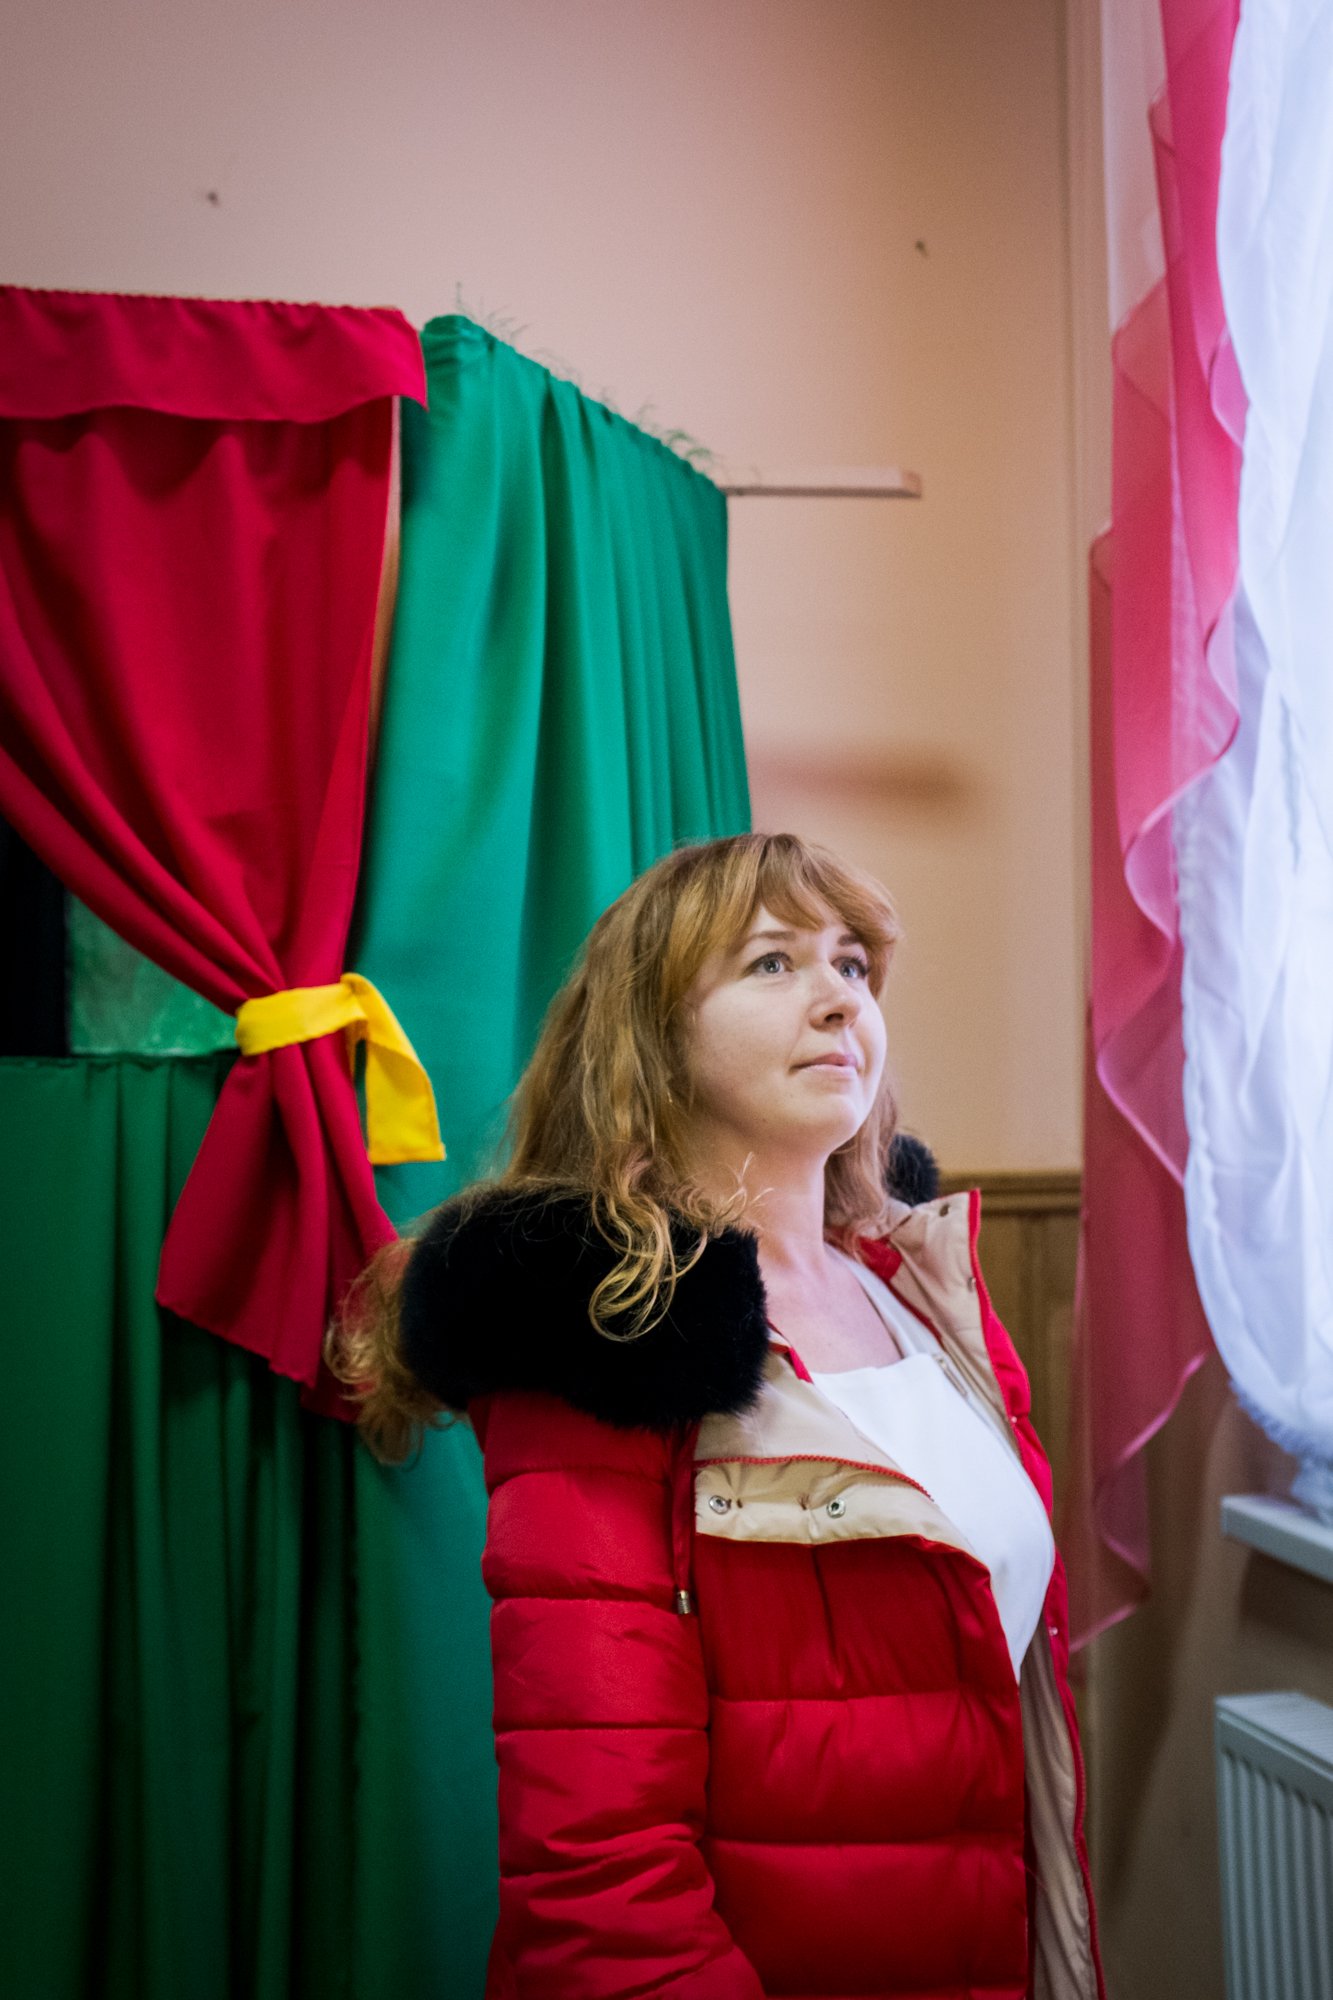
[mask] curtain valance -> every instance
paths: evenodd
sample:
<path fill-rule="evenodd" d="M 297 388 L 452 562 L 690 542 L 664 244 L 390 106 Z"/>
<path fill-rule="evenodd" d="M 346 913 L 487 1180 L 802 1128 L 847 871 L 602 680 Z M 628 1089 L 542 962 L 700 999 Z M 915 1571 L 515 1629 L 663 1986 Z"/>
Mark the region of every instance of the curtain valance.
<path fill-rule="evenodd" d="M 425 401 L 424 365 L 416 332 L 397 309 L 330 308 L 311 304 L 87 293 L 0 286 L 0 417 L 43 419 L 121 406 L 198 419 L 317 423 L 393 394 Z"/>

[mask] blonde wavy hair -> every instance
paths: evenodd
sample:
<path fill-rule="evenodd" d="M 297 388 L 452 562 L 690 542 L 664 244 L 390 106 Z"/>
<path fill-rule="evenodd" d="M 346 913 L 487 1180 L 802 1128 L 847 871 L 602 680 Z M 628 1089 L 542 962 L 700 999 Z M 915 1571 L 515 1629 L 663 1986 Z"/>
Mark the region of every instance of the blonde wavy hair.
<path fill-rule="evenodd" d="M 608 1339 L 639 1339 L 668 1312 L 677 1279 L 694 1264 L 712 1234 L 749 1216 L 764 1194 L 741 1184 L 722 1202 L 706 1194 L 691 1177 L 691 1098 L 685 998 L 712 953 L 735 947 L 761 905 L 795 928 L 820 928 L 833 913 L 866 949 L 871 989 L 878 1000 L 901 929 L 892 901 L 878 883 L 829 852 L 790 834 L 747 834 L 679 847 L 648 869 L 596 920 L 572 973 L 548 1009 L 535 1049 L 512 1097 L 503 1167 L 453 1200 L 466 1209 L 497 1188 L 588 1197 L 596 1225 L 619 1258 L 590 1298 L 590 1319 Z M 416 1447 L 424 1430 L 448 1421 L 441 1405 L 415 1380 L 402 1355 L 397 1292 L 412 1242 L 386 1244 L 359 1278 L 325 1340 L 325 1361 L 359 1403 L 358 1427 L 378 1458 L 398 1463 Z M 896 1098 L 887 1064 L 875 1102 L 858 1132 L 830 1156 L 826 1169 L 826 1228 L 847 1247 L 886 1226 L 888 1156 L 898 1117 Z M 698 1238 L 683 1263 L 673 1247 L 672 1216 L 687 1223 Z"/>

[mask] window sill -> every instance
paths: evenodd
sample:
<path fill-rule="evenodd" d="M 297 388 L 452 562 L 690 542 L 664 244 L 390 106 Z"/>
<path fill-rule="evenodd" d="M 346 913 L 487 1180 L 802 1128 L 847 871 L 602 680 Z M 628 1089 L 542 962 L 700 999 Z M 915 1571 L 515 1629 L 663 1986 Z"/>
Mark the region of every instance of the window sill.
<path fill-rule="evenodd" d="M 1226 1495 L 1221 1500 L 1221 1527 L 1224 1535 L 1328 1583 L 1333 1583 L 1333 1529 L 1294 1503 L 1281 1497 L 1260 1495 Z"/>

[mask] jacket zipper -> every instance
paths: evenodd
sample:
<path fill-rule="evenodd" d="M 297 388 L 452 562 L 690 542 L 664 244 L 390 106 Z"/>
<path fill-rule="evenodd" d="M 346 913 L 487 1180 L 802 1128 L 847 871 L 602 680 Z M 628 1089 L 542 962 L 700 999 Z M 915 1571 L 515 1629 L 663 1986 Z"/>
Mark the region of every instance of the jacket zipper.
<path fill-rule="evenodd" d="M 693 1613 L 691 1556 L 692 1552 L 694 1494 L 693 1450 L 699 1427 L 698 1422 L 684 1426 L 675 1448 L 672 1470 L 671 1521 L 674 1597 L 674 1611 L 682 1616 Z"/>

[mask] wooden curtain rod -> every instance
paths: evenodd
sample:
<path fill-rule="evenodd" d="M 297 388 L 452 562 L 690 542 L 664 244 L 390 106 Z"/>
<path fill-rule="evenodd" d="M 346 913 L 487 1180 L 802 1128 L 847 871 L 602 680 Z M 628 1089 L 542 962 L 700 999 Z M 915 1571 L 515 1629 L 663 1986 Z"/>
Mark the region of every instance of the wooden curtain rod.
<path fill-rule="evenodd" d="M 921 498 L 923 489 L 921 475 L 895 467 L 818 468 L 806 470 L 761 473 L 756 467 L 727 470 L 715 475 L 715 482 L 728 497 L 775 496 L 824 497 L 852 497 L 886 499 Z"/>

